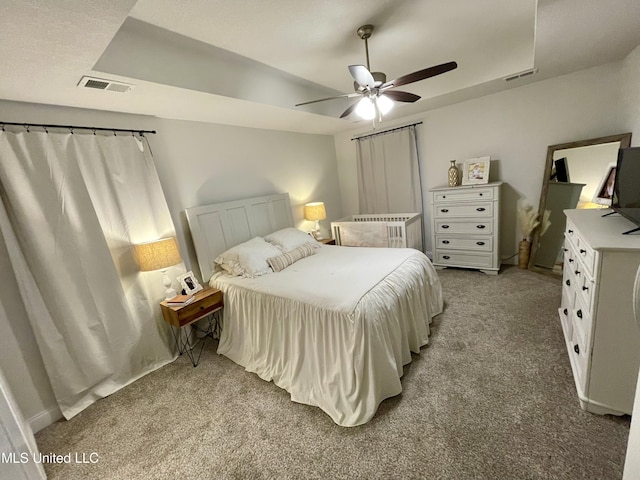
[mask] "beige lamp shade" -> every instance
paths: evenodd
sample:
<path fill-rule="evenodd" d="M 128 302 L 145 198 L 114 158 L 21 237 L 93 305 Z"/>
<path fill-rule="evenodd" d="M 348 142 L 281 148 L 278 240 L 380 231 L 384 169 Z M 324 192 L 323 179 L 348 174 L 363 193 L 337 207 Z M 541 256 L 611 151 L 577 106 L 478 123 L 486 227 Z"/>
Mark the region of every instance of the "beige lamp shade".
<path fill-rule="evenodd" d="M 182 261 L 177 245 L 176 241 L 174 237 L 170 237 L 151 242 L 142 243 L 134 246 L 136 257 L 141 271 L 149 271 L 165 269 Z"/>
<path fill-rule="evenodd" d="M 317 221 L 321 220 L 326 219 L 326 212 L 325 207 L 323 202 L 313 202 L 305 205 L 304 210 L 304 216 L 305 220 L 313 221 Z"/>

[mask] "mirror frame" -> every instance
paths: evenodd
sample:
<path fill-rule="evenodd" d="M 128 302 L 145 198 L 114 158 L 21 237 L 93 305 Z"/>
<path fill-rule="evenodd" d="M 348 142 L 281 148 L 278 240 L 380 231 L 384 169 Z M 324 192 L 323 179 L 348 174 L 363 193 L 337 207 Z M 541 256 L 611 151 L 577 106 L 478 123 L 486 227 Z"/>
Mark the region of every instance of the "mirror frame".
<path fill-rule="evenodd" d="M 595 138 L 548 146 L 542 187 L 538 211 L 541 213 L 545 211 L 546 207 L 546 200 L 549 188 L 550 178 L 552 170 L 554 153 L 558 150 L 596 145 L 615 142 L 620 142 L 620 148 L 629 148 L 631 141 L 631 132 L 618 134 Z M 528 267 L 530 269 L 538 272 L 547 270 L 535 266 L 535 260 L 538 248 L 540 233 L 540 229 L 538 227 L 534 232 L 531 241 L 531 250 Z"/>

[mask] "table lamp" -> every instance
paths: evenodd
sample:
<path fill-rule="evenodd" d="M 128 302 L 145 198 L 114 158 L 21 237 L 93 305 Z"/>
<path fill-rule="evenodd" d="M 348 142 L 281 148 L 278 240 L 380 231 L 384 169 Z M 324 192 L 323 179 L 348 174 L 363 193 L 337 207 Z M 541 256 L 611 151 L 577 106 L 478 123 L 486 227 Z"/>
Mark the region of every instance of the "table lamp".
<path fill-rule="evenodd" d="M 168 267 L 178 264 L 182 261 L 175 238 L 171 237 L 149 242 L 134 245 L 135 254 L 141 271 L 149 271 L 160 270 L 163 274 L 163 283 L 165 287 L 165 300 L 172 298 L 177 294 L 176 290 L 172 288 L 172 284 L 171 280 L 167 274 Z"/>
<path fill-rule="evenodd" d="M 304 216 L 305 220 L 311 221 L 315 221 L 315 238 L 319 240 L 322 239 L 319 226 L 319 221 L 325 219 L 326 219 L 326 212 L 325 207 L 323 202 L 314 202 L 304 205 Z"/>

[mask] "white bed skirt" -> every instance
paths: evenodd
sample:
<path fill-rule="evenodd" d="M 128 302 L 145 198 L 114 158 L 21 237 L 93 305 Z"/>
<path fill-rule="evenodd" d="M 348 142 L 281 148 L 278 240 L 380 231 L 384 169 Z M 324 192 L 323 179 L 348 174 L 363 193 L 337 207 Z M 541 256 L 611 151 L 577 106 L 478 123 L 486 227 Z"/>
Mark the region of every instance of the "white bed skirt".
<path fill-rule="evenodd" d="M 350 249 L 346 247 L 323 246 L 320 253 L 301 261 L 279 273 L 253 279 L 214 277 L 210 284 L 224 291 L 225 303 L 222 332 L 218 351 L 246 369 L 288 391 L 293 401 L 319 407 L 340 426 L 356 426 L 370 421 L 382 400 L 400 394 L 403 366 L 411 361 L 411 352 L 417 353 L 428 343 L 431 318 L 442 311 L 442 290 L 435 270 L 425 255 L 412 249 Z M 310 280 L 316 289 L 325 284 L 330 291 L 335 291 L 336 286 L 326 259 L 335 254 L 342 258 L 339 271 L 351 271 L 355 283 L 363 272 L 350 270 L 344 263 L 344 258 L 370 254 L 370 261 L 384 264 L 386 251 L 396 251 L 389 256 L 396 265 L 381 279 L 367 279 L 371 284 L 349 310 L 344 302 L 336 309 L 325 305 L 327 296 L 320 302 L 316 298 L 294 299 L 282 294 L 288 278 L 295 279 L 295 271 L 284 272 L 310 266 L 313 276 Z M 323 266 L 319 271 L 313 270 L 314 264 Z"/>

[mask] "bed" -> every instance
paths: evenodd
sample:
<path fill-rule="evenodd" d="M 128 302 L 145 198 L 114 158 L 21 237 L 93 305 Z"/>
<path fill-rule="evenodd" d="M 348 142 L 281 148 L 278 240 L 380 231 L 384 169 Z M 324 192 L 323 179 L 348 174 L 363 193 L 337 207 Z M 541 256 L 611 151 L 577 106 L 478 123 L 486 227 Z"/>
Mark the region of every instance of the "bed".
<path fill-rule="evenodd" d="M 194 208 L 186 211 L 203 280 L 224 292 L 223 326 L 217 352 L 289 392 L 293 401 L 319 407 L 340 426 L 358 426 L 370 420 L 383 400 L 401 393 L 403 366 L 411 361 L 411 352 L 417 353 L 428 343 L 431 318 L 442 311 L 442 291 L 434 268 L 423 253 L 413 249 L 348 247 L 320 244 L 307 235 L 309 242 L 297 248 L 308 253 L 279 271 L 247 278 L 215 270 L 215 260 L 238 244 L 247 251 L 245 245 L 264 242 L 263 238 L 276 240 L 280 233 L 294 230 L 290 203 L 287 193 Z"/>

